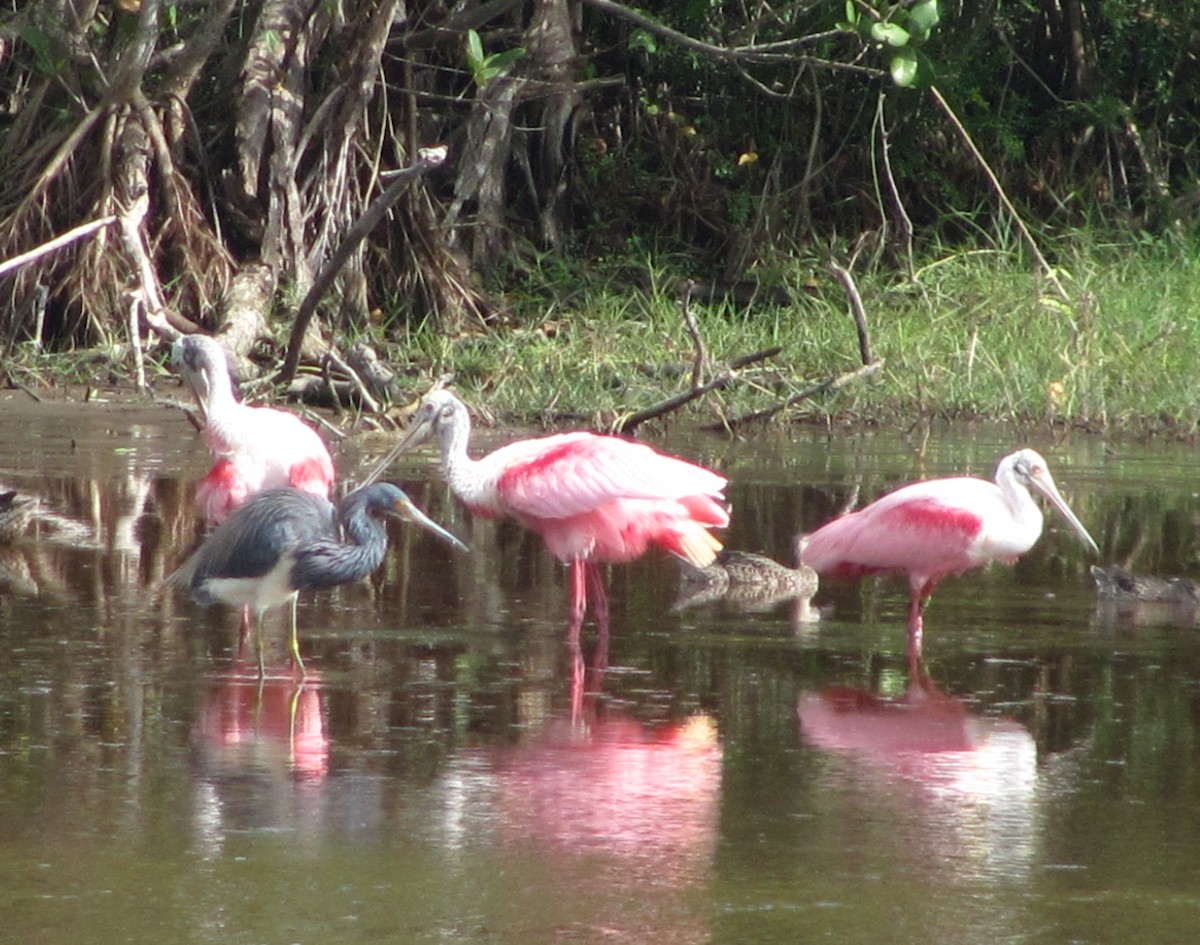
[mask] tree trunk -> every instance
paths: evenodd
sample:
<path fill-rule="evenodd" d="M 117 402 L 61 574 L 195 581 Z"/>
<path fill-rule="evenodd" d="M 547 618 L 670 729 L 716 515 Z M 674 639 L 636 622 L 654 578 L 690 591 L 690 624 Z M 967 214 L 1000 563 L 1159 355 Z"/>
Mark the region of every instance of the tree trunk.
<path fill-rule="evenodd" d="M 570 225 L 569 206 L 565 198 L 568 190 L 568 171 L 573 159 L 575 140 L 575 114 L 582 101 L 576 83 L 576 65 L 578 57 L 575 38 L 578 9 L 568 0 L 537 0 L 528 34 L 529 52 L 544 92 L 531 103 L 534 119 L 529 125 L 540 129 L 535 193 L 541 241 L 549 248 L 560 249 Z"/>

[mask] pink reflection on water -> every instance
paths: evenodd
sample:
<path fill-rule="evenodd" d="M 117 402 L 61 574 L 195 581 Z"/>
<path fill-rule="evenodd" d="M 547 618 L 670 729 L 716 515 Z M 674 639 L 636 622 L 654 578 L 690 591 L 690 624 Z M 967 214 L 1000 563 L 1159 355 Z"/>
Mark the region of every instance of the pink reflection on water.
<path fill-rule="evenodd" d="M 602 690 L 609 667 L 609 633 L 602 612 L 590 667 L 584 657 L 576 631 L 567 635 L 571 667 L 568 715 L 530 718 L 530 735 L 516 745 L 493 748 L 487 760 L 496 793 L 497 830 L 510 841 L 523 838 L 578 854 L 595 851 L 614 856 L 655 862 L 660 875 L 685 874 L 697 863 L 708 865 L 716 838 L 722 752 L 715 719 L 702 713 L 668 723 L 649 724 L 605 707 Z"/>
<path fill-rule="evenodd" d="M 677 909 L 678 898 L 709 883 L 718 832 L 723 751 L 714 718 L 702 712 L 664 722 L 657 707 L 655 722 L 635 717 L 634 709 L 616 708 L 602 696 L 608 653 L 603 634 L 587 667 L 576 641 L 569 643 L 571 666 L 567 704 L 559 713 L 533 691 L 521 704 L 520 740 L 514 744 L 481 746 L 458 754 L 445 773 L 441 791 L 447 802 L 445 843 L 467 849 L 483 841 L 548 872 L 564 895 L 636 940 L 652 931 L 657 941 L 699 942 L 709 933 L 695 917 Z M 681 915 L 677 924 L 663 925 L 663 910 Z"/>
<path fill-rule="evenodd" d="M 894 810 L 895 835 L 910 838 L 904 854 L 929 867 L 952 864 L 954 878 L 1025 876 L 1035 859 L 1040 804 L 1036 745 L 1029 731 L 1014 719 L 975 714 L 960 700 L 941 692 L 926 678 L 920 678 L 900 697 L 885 697 L 861 689 L 837 687 L 801 695 L 797 705 L 802 736 L 809 744 L 848 760 L 856 772 L 850 804 L 865 804 L 863 817 L 878 818 L 883 810 Z"/>
<path fill-rule="evenodd" d="M 234 674 L 215 681 L 202 704 L 196 733 L 209 752 L 223 764 L 285 765 L 296 774 L 309 779 L 322 780 L 328 773 L 330 742 L 326 729 L 323 707 L 320 674 L 312 670 L 302 683 L 292 677 L 290 665 L 266 673 L 261 681 L 252 673 Z"/>
<path fill-rule="evenodd" d="M 713 718 L 700 714 L 676 723 L 654 727 L 617 715 L 573 723 L 568 719 L 551 720 L 535 738 L 516 746 L 494 750 L 489 760 L 496 791 L 496 822 L 499 832 L 509 839 L 526 839 L 578 853 L 592 851 L 647 860 L 661 860 L 666 870 L 685 869 L 685 861 L 709 862 L 716 834 L 722 753 Z"/>
<path fill-rule="evenodd" d="M 817 747 L 850 754 L 932 787 L 938 785 L 968 793 L 989 793 L 998 777 L 1025 779 L 1035 776 L 1036 748 L 1030 733 L 1015 720 L 973 714 L 960 701 L 927 684 L 917 684 L 899 698 L 886 698 L 858 689 L 842 686 L 800 696 L 798 708 L 800 726 L 807 740 Z"/>

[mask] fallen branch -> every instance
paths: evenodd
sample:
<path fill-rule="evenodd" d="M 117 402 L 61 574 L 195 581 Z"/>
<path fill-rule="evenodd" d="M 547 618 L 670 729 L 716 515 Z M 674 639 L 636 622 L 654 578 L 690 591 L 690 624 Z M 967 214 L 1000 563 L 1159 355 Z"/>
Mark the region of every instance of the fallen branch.
<path fill-rule="evenodd" d="M 769 408 L 706 426 L 702 428 L 709 431 L 731 433 L 736 428 L 773 417 L 784 410 L 821 393 L 835 392 L 850 384 L 873 376 L 881 370 L 885 363 L 884 359 L 878 359 L 851 372 L 827 379 L 811 386 Z"/>
<path fill-rule="evenodd" d="M 331 350 L 326 355 L 326 362 L 334 368 L 340 371 L 348 377 L 353 390 L 359 397 L 363 408 L 373 413 L 380 413 L 380 404 L 372 395 L 367 386 L 354 368 L 344 359 Z"/>
<path fill-rule="evenodd" d="M 683 284 L 682 313 L 686 328 L 692 339 L 695 351 L 692 375 L 692 384 L 694 390 L 702 385 L 704 376 L 708 373 L 708 359 L 707 350 L 694 315 L 691 310 L 690 303 L 695 286 L 694 281 L 688 280 Z"/>
<path fill-rule="evenodd" d="M 726 371 L 706 383 L 683 392 L 637 412 L 624 417 L 614 423 L 612 429 L 614 433 L 627 434 L 643 423 L 673 411 L 712 391 L 726 387 L 736 379 L 739 370 L 749 365 L 777 355 L 783 350 L 778 346 L 741 356 L 731 361 Z"/>
<path fill-rule="evenodd" d="M 58 250 L 97 231 L 117 220 L 116 215 L 108 215 L 77 226 L 27 252 L 0 263 L 0 277 L 26 264 Z"/>
<path fill-rule="evenodd" d="M 389 175 L 392 179 L 386 190 L 372 203 L 346 234 L 345 238 L 317 276 L 301 303 L 294 321 L 284 362 L 275 380 L 286 385 L 293 379 L 299 364 L 301 349 L 306 332 L 317 307 L 332 284 L 336 276 L 362 241 L 378 224 L 418 177 L 443 163 L 447 155 L 447 147 L 421 148 L 414 163 Z"/>
<path fill-rule="evenodd" d="M 395 372 L 382 360 L 371 346 L 363 342 L 358 342 L 351 345 L 346 351 L 344 356 L 348 365 L 354 370 L 373 397 L 384 405 L 389 405 L 396 401 L 401 394 Z"/>
<path fill-rule="evenodd" d="M 829 268 L 842 285 L 848 299 L 855 322 L 858 336 L 861 360 L 864 365 L 870 365 L 873 361 L 870 348 L 869 333 L 864 305 L 850 269 L 840 266 L 837 262 L 830 261 Z"/>

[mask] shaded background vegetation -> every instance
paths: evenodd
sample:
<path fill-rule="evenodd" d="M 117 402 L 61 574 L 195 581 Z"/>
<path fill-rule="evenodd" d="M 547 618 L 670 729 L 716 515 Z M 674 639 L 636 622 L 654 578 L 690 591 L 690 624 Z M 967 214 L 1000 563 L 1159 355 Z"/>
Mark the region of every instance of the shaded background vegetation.
<path fill-rule="evenodd" d="M 918 1 L 808 0 L 779 4 L 675 0 L 648 5 L 641 16 L 606 0 L 410 0 L 264 0 L 256 2 L 42 0 L 6 3 L 0 18 L 0 262 L 86 221 L 124 214 L 144 195 L 149 209 L 134 221 L 162 289 L 168 319 L 205 325 L 253 313 L 241 347 L 286 330 L 287 315 L 395 168 L 412 164 L 419 149 L 445 143 L 450 158 L 418 181 L 342 267 L 319 323 L 339 336 L 396 330 L 428 318 L 446 334 L 503 321 L 506 292 L 548 260 L 566 263 L 671 252 L 684 272 L 722 282 L 785 285 L 798 279 L 794 261 L 867 248 L 866 264 L 904 269 L 927 244 L 989 245 L 1008 240 L 1014 216 L 997 201 L 997 184 L 1040 239 L 1078 227 L 1188 238 L 1196 216 L 1199 0 Z M 6 347 L 31 338 L 59 346 L 92 346 L 121 334 L 138 281 L 137 261 L 114 225 L 0 277 L 0 324 Z M 941 16 L 926 30 L 911 29 L 917 6 Z"/>

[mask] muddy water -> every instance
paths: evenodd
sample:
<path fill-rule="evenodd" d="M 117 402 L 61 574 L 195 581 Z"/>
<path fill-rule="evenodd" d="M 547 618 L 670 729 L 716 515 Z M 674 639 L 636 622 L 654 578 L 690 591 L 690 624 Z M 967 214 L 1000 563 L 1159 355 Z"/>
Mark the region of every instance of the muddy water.
<path fill-rule="evenodd" d="M 157 587 L 198 535 L 190 500 L 207 455 L 179 412 L 155 405 L 36 405 L 17 395 L 0 404 L 0 486 L 42 496 L 44 515 L 25 538 L 0 552 L 0 927 L 9 942 L 797 942 L 1191 942 L 1200 923 L 1200 638 L 1190 614 L 1096 607 L 1083 550 L 1057 522 L 1021 563 L 945 582 L 926 617 L 926 680 L 915 686 L 905 662 L 906 589 L 896 581 L 821 588 L 819 622 L 802 621 L 788 602 L 757 607 L 727 600 L 679 607 L 675 565 L 658 557 L 611 570 L 608 650 L 589 626 L 577 664 L 565 641 L 566 602 L 562 570 L 519 528 L 471 521 L 451 500 L 424 454 L 395 472 L 421 505 L 473 545 L 461 556 L 420 534 L 397 530 L 386 566 L 369 581 L 304 602 L 299 619 L 309 678 L 300 686 L 288 674 L 283 619 L 268 623 L 269 679 L 257 682 L 229 611 L 205 611 Z M 1024 437 L 1009 428 L 934 429 L 922 445 L 895 433 L 772 431 L 741 443 L 675 438 L 668 446 L 729 472 L 734 513 L 728 544 L 786 558 L 792 534 L 908 479 L 957 472 L 985 474 Z M 1193 451 L 1184 447 L 1033 438 L 1105 555 L 1151 573 L 1200 575 Z M 336 456 L 343 475 L 364 467 L 384 443 L 350 441 Z"/>

